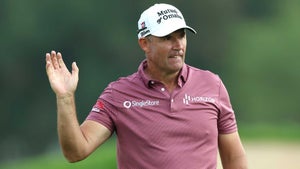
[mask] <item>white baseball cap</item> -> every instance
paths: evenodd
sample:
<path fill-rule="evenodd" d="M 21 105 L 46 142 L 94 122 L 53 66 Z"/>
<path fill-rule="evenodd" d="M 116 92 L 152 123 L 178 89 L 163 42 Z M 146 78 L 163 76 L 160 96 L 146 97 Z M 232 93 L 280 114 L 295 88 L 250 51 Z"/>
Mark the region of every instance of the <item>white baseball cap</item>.
<path fill-rule="evenodd" d="M 162 37 L 167 35 L 179 29 L 185 28 L 193 32 L 193 34 L 197 32 L 192 28 L 186 25 L 186 23 L 182 14 L 177 8 L 171 5 L 167 4 L 161 4 L 163 3 L 159 4 L 156 4 L 152 6 L 147 9 L 142 13 L 138 22 L 138 37 L 139 39 L 145 37 L 149 35 L 153 35 L 158 37 Z"/>

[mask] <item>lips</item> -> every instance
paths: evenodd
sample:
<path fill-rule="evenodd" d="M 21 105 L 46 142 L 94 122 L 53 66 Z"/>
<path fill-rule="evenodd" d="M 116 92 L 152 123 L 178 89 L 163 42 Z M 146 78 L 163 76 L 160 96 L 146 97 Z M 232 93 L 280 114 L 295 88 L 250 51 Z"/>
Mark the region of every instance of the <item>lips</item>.
<path fill-rule="evenodd" d="M 183 50 L 180 50 L 172 52 L 170 56 L 168 57 L 170 58 L 183 57 L 184 53 Z"/>
<path fill-rule="evenodd" d="M 182 57 L 182 56 L 175 55 L 173 56 L 169 56 L 169 58 L 173 58 Z"/>

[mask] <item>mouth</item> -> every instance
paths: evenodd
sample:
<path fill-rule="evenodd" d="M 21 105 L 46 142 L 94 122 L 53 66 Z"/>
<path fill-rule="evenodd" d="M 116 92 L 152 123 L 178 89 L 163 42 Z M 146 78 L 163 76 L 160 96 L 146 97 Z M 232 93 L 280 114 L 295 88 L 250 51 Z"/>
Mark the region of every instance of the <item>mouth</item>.
<path fill-rule="evenodd" d="M 181 56 L 175 55 L 177 56 L 169 56 L 168 59 L 174 61 L 175 61 L 178 62 L 176 61 L 182 60 L 182 56 Z"/>
<path fill-rule="evenodd" d="M 169 58 L 181 58 L 183 56 L 175 55 L 173 56 L 169 56 Z"/>
<path fill-rule="evenodd" d="M 183 60 L 183 56 L 177 55 L 171 55 L 173 56 L 169 56 L 168 58 L 170 62 L 175 63 L 182 62 Z"/>
<path fill-rule="evenodd" d="M 181 50 L 171 53 L 172 54 L 168 57 L 171 58 L 183 58 L 184 53 L 182 52 L 184 51 Z"/>

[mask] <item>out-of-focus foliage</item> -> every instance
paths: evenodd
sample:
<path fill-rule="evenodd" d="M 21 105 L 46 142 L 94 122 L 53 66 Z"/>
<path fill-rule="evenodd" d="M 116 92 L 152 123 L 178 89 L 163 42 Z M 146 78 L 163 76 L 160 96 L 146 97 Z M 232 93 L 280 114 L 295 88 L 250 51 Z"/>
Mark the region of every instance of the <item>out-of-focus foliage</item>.
<path fill-rule="evenodd" d="M 299 8 L 300 1 L 292 1 L 282 2 L 276 6 L 276 12 L 273 12 L 269 17 L 265 17 L 258 19 L 249 18 L 238 23 L 232 32 L 233 36 L 230 54 L 227 59 L 229 61 L 227 66 L 231 69 L 232 73 L 230 80 L 233 86 L 231 90 L 234 96 L 234 101 L 241 120 L 246 123 L 273 123 L 277 125 L 291 123 L 299 123 L 300 119 L 300 107 L 297 102 L 300 100 L 299 90 L 300 82 L 300 61 L 299 56 L 300 50 L 299 46 L 300 42 L 300 24 L 299 20 L 300 12 Z"/>
<path fill-rule="evenodd" d="M 80 79 L 76 97 L 78 116 L 80 123 L 84 119 L 99 95 L 109 82 L 126 75 L 133 73 L 144 56 L 137 43 L 136 28 L 140 13 L 149 6 L 157 2 L 153 0 L 148 2 L 130 0 L 126 1 L 116 0 L 111 1 L 81 0 L 53 0 L 49 1 L 29 0 L 25 1 L 17 0 L 0 0 L 0 87 L 1 91 L 0 104 L 0 125 L 2 129 L 0 138 L 0 161 L 44 152 L 57 147 L 55 94 L 51 91 L 45 71 L 45 53 L 54 50 L 62 52 L 65 62 L 69 67 L 72 61 L 76 61 L 80 69 Z M 187 63 L 200 68 L 211 70 L 220 75 L 228 89 L 238 118 L 241 124 L 261 122 L 275 124 L 279 122 L 294 123 L 299 122 L 299 107 L 296 102 L 299 98 L 297 88 L 300 82 L 297 70 L 299 69 L 298 46 L 300 37 L 299 32 L 299 23 L 297 19 L 300 15 L 299 11 L 300 6 L 297 0 L 280 1 L 254 0 L 239 1 L 235 0 L 221 1 L 216 0 L 206 1 L 196 1 L 171 0 L 162 2 L 174 4 L 182 11 L 188 24 L 198 31 L 197 35 L 188 34 L 188 40 Z"/>

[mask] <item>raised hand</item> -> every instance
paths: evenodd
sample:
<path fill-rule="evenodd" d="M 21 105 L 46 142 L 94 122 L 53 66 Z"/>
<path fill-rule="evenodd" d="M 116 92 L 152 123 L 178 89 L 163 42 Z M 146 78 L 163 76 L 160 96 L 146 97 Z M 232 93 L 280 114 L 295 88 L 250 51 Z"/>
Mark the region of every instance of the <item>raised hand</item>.
<path fill-rule="evenodd" d="M 76 90 L 79 78 L 78 73 L 79 75 L 79 70 L 75 62 L 72 63 L 72 71 L 70 72 L 67 68 L 62 58 L 62 56 L 60 52 L 56 53 L 55 51 L 51 51 L 51 53 L 47 53 L 46 56 L 46 70 L 51 88 L 55 93 L 57 97 L 73 96 Z"/>

